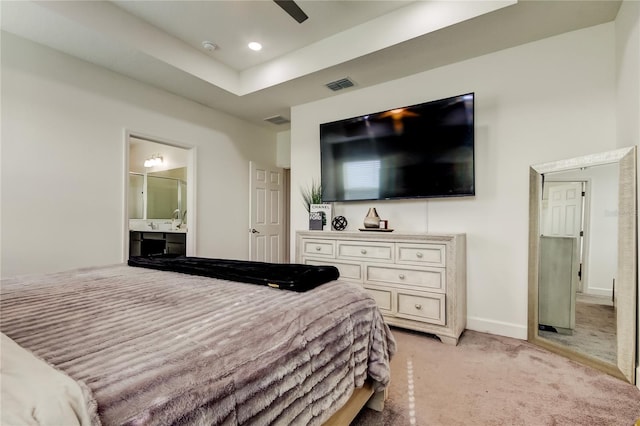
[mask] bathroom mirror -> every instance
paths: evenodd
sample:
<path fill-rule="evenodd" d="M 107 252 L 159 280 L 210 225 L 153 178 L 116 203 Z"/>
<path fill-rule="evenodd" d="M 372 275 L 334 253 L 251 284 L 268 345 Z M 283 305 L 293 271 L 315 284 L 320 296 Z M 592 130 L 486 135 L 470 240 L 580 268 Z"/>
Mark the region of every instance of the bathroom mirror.
<path fill-rule="evenodd" d="M 637 297 L 636 204 L 636 146 L 603 153 L 536 165 L 530 168 L 530 192 L 528 340 L 535 344 L 635 384 L 636 312 Z"/>
<path fill-rule="evenodd" d="M 142 173 L 129 172 L 129 219 L 183 219 L 186 213 L 187 197 L 186 168 L 179 168 L 156 172 Z"/>
<path fill-rule="evenodd" d="M 129 188 L 128 195 L 129 199 L 128 206 L 128 215 L 129 219 L 144 219 L 144 202 L 145 204 L 144 196 L 145 178 L 144 174 L 140 173 L 129 172 Z"/>

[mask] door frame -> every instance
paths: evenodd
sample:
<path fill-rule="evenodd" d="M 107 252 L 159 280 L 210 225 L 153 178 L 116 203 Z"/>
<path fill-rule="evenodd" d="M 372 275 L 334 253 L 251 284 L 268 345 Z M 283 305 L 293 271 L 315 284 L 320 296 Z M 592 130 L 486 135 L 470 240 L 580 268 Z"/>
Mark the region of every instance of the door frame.
<path fill-rule="evenodd" d="M 188 229 L 186 241 L 186 256 L 196 256 L 197 214 L 197 201 L 196 196 L 197 192 L 196 169 L 197 147 L 187 143 L 171 140 L 128 129 L 124 129 L 123 142 L 123 163 L 124 167 L 122 187 L 124 199 L 123 198 L 122 223 L 123 234 L 122 245 L 122 260 L 125 264 L 129 257 L 129 218 L 128 214 L 129 204 L 129 182 L 130 138 L 142 139 L 150 142 L 182 149 L 187 150 L 187 223 Z"/>

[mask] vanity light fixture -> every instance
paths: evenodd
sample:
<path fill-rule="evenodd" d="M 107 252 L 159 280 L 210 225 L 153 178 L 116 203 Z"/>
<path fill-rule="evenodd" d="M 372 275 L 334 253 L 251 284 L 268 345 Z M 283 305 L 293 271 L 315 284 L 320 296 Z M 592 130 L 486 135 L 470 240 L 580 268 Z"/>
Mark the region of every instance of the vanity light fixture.
<path fill-rule="evenodd" d="M 154 154 L 149 158 L 144 161 L 144 168 L 148 168 L 160 165 L 163 163 L 163 158 L 162 156 L 158 154 Z"/>

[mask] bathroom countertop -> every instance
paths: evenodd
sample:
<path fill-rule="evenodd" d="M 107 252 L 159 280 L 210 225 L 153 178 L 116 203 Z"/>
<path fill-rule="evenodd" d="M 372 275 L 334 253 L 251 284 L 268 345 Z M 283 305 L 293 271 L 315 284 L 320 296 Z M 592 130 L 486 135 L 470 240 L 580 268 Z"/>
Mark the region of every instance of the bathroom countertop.
<path fill-rule="evenodd" d="M 129 231 L 139 232 L 152 233 L 150 232 L 157 233 L 187 233 L 187 229 L 168 230 L 156 229 L 131 229 L 130 227 Z"/>

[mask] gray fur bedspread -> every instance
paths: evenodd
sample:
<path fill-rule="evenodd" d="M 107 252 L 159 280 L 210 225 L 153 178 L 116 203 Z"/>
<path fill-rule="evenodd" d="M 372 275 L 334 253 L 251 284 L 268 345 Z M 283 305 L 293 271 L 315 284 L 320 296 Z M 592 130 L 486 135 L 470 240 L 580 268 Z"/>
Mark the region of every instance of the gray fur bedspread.
<path fill-rule="evenodd" d="M 230 425 L 318 425 L 328 419 L 369 376 L 382 388 L 390 379 L 389 357 L 395 350 L 395 343 L 373 300 L 358 285 L 339 281 L 331 282 L 305 293 L 288 292 L 265 287 L 195 276 L 116 265 L 26 278 L 2 280 L 0 314 L 2 331 L 18 343 L 90 388 L 98 406 L 98 412 L 103 425 L 217 424 Z"/>

